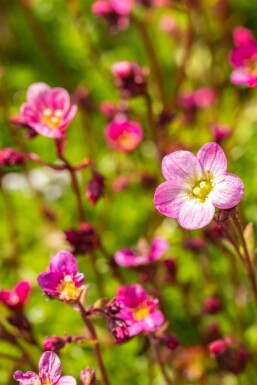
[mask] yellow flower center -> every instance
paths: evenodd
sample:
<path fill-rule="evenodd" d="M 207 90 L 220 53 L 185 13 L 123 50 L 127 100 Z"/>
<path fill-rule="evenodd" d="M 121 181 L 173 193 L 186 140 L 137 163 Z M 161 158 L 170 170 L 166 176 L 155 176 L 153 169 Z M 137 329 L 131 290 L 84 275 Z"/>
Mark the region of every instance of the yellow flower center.
<path fill-rule="evenodd" d="M 60 290 L 60 294 L 59 296 L 60 300 L 69 301 L 75 301 L 78 299 L 80 292 L 80 288 L 77 288 L 71 276 L 65 276 L 65 277 L 63 281 L 59 290 Z"/>
<path fill-rule="evenodd" d="M 143 319 L 149 315 L 149 307 L 147 305 L 141 304 L 143 305 L 139 305 L 133 312 L 134 319 L 137 321 L 139 321 Z"/>
<path fill-rule="evenodd" d="M 50 381 L 48 380 L 44 381 L 46 380 L 43 380 L 42 385 L 52 385 Z"/>
<path fill-rule="evenodd" d="M 63 111 L 59 109 L 52 111 L 51 109 L 47 108 L 43 110 L 41 121 L 42 119 L 42 123 L 52 128 L 52 129 L 56 129 L 61 123 L 63 119 L 62 120 L 63 115 Z"/>
<path fill-rule="evenodd" d="M 120 143 L 125 150 L 130 150 L 134 148 L 135 144 L 135 135 L 132 134 L 128 132 L 124 131 L 118 138 L 119 143 Z"/>
<path fill-rule="evenodd" d="M 244 67 L 246 72 L 251 75 L 256 76 L 257 76 L 257 55 L 254 55 L 250 58 L 245 60 L 244 63 Z"/>
<path fill-rule="evenodd" d="M 191 195 L 195 198 L 199 199 L 203 202 L 204 202 L 212 190 L 213 189 L 213 185 L 212 180 L 208 179 L 204 179 L 199 181 L 193 186 Z"/>

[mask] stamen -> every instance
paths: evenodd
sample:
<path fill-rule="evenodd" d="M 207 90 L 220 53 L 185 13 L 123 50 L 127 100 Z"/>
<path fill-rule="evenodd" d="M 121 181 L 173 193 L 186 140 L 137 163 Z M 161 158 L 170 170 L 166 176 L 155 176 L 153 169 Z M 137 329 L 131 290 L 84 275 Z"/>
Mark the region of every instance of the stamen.
<path fill-rule="evenodd" d="M 43 115 L 47 117 L 53 116 L 52 115 L 52 113 L 51 109 L 48 108 L 43 110 Z"/>

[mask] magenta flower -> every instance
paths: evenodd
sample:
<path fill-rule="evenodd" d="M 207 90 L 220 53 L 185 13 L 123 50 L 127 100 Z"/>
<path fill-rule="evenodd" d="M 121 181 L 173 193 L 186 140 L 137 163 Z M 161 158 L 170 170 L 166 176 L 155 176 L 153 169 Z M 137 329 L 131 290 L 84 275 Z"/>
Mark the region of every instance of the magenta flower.
<path fill-rule="evenodd" d="M 101 17 L 107 21 L 110 27 L 110 28 L 114 29 L 123 30 L 127 28 L 129 24 L 129 17 L 132 7 L 132 0 L 122 0 L 124 1 L 116 0 L 96 0 L 92 5 L 91 9 L 94 14 Z"/>
<path fill-rule="evenodd" d="M 158 259 L 168 250 L 169 246 L 168 242 L 162 238 L 154 238 L 150 247 L 147 243 L 147 245 L 144 243 L 143 247 L 139 247 L 141 246 L 140 242 L 138 243 L 137 252 L 135 252 L 131 249 L 122 249 L 116 252 L 114 256 L 115 262 L 120 265 L 127 267 L 143 265 L 148 264 Z"/>
<path fill-rule="evenodd" d="M 28 300 L 31 290 L 31 284 L 27 281 L 20 281 L 14 288 L 13 290 L 1 290 L 0 293 L 0 302 L 2 302 L 5 306 L 14 311 L 21 311 Z"/>
<path fill-rule="evenodd" d="M 244 84 L 250 87 L 255 87 L 257 84 L 257 43 L 254 39 L 250 30 L 240 27 L 234 31 L 234 42 L 236 46 L 232 51 L 230 57 L 231 65 L 235 68 L 231 76 L 231 82 L 234 84 Z"/>
<path fill-rule="evenodd" d="M 210 223 L 214 216 L 215 211 L 215 207 L 219 209 L 229 209 L 234 207 L 242 200 L 244 193 L 244 185 L 240 178 L 233 174 L 227 173 L 227 160 L 225 154 L 220 146 L 215 143 L 206 143 L 198 152 L 197 157 L 188 151 L 177 151 L 165 156 L 162 162 L 162 172 L 167 181 L 159 186 L 155 192 L 154 201 L 155 206 L 160 213 L 171 218 L 176 218 L 181 226 L 186 229 L 196 229 L 201 228 Z"/>
<path fill-rule="evenodd" d="M 76 260 L 74 256 L 69 252 L 65 251 L 61 251 L 52 257 L 50 264 L 49 271 L 41 273 L 38 277 L 38 284 L 43 290 L 46 295 L 57 298 L 61 301 L 66 302 L 76 302 L 78 299 L 80 294 L 84 287 L 82 284 L 84 280 L 84 276 L 82 273 L 78 273 L 78 268 Z"/>
<path fill-rule="evenodd" d="M 124 152 L 130 152 L 137 148 L 143 138 L 143 131 L 139 123 L 126 119 L 121 121 L 115 120 L 113 121 L 106 127 L 105 134 L 106 139 L 111 146 L 115 149 Z"/>
<path fill-rule="evenodd" d="M 23 165 L 26 158 L 25 154 L 23 154 L 11 148 L 3 148 L 1 149 L 0 150 L 0 167 L 9 166 Z"/>
<path fill-rule="evenodd" d="M 42 354 L 39 363 L 39 375 L 31 371 L 24 373 L 20 371 L 16 371 L 13 376 L 15 380 L 19 382 L 20 385 L 76 385 L 76 381 L 74 377 L 70 376 L 61 376 L 61 363 L 59 358 L 56 353 L 47 351 Z"/>
<path fill-rule="evenodd" d="M 144 332 L 148 333 L 157 331 L 164 321 L 164 316 L 160 310 L 156 309 L 159 303 L 158 299 L 149 299 L 145 290 L 142 286 L 137 284 L 138 285 L 125 285 L 120 287 L 117 294 L 116 302 L 121 309 L 118 316 L 124 320 L 128 326 L 129 333 L 130 337 L 140 333 Z"/>
<path fill-rule="evenodd" d="M 64 88 L 52 88 L 45 83 L 39 82 L 41 83 L 35 83 L 30 86 L 27 92 L 27 102 L 21 106 L 19 120 L 20 123 L 31 128 L 37 133 L 51 138 L 58 139 L 63 138 L 67 127 L 75 117 L 77 110 L 77 105 L 71 105 L 69 94 Z"/>

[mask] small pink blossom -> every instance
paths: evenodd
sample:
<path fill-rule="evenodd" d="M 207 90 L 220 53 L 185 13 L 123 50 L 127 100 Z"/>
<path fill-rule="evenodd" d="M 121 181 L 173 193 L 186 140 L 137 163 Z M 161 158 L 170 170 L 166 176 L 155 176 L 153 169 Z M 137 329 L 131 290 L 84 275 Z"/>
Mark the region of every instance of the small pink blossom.
<path fill-rule="evenodd" d="M 150 299 L 147 295 L 146 291 L 142 286 L 137 284 L 138 285 L 125 285 L 120 287 L 117 294 L 116 301 L 121 309 L 118 316 L 124 320 L 128 326 L 129 333 L 130 337 L 140 333 L 144 332 L 148 333 L 157 331 L 164 321 L 164 316 L 161 311 L 157 309 L 158 303 L 159 303 L 158 299 Z"/>
<path fill-rule="evenodd" d="M 83 288 L 84 275 L 78 272 L 77 262 L 74 256 L 70 253 L 66 251 L 61 251 L 52 257 L 48 271 L 41 273 L 38 277 L 38 284 L 43 290 L 45 294 L 51 297 L 57 298 L 61 301 L 66 302 L 76 302 L 78 299 Z"/>
<path fill-rule="evenodd" d="M 234 40 L 236 47 L 231 51 L 230 58 L 231 64 L 234 68 L 231 77 L 231 82 L 234 84 L 241 84 L 246 85 L 249 87 L 255 87 L 257 84 L 257 42 L 253 37 L 251 31 L 244 28 L 240 28 L 234 32 Z"/>
<path fill-rule="evenodd" d="M 124 1 L 116 0 L 96 0 L 92 5 L 91 9 L 94 14 L 101 17 L 107 21 L 111 29 L 123 30 L 127 28 L 129 24 L 129 16 L 132 8 L 133 0 L 122 0 Z"/>
<path fill-rule="evenodd" d="M 202 87 L 193 91 L 189 91 L 185 92 L 182 93 L 179 98 L 179 102 L 182 107 L 186 109 L 203 109 L 207 108 L 211 106 L 215 103 L 216 99 L 216 95 L 214 90 L 212 88 L 206 87 Z"/>
<path fill-rule="evenodd" d="M 160 213 L 166 216 L 177 219 L 179 224 L 184 228 L 189 230 L 201 228 L 210 223 L 214 216 L 215 212 L 215 208 L 227 210 L 233 208 L 240 202 L 244 195 L 244 185 L 240 178 L 233 174 L 227 173 L 227 160 L 225 154 L 219 145 L 213 142 L 205 144 L 198 152 L 196 157 L 190 151 L 176 151 L 165 156 L 162 162 L 162 172 L 166 181 L 159 186 L 155 192 L 154 201 L 155 206 Z"/>
<path fill-rule="evenodd" d="M 7 307 L 14 311 L 21 311 L 28 300 L 29 296 L 31 292 L 31 284 L 27 281 L 19 281 L 13 290 L 1 290 L 0 293 L 0 302 L 1 302 Z"/>
<path fill-rule="evenodd" d="M 154 238 L 152 242 L 151 246 L 147 244 L 138 243 L 137 251 L 135 252 L 131 249 L 121 249 L 115 253 L 114 258 L 116 263 L 122 266 L 129 267 L 143 265 L 148 264 L 158 259 L 168 250 L 169 246 L 168 242 L 162 238 Z"/>
<path fill-rule="evenodd" d="M 139 123 L 126 119 L 119 120 L 114 120 L 106 127 L 105 134 L 106 139 L 111 146 L 112 147 L 117 150 L 125 152 L 130 152 L 137 148 L 142 140 L 143 136 L 143 132 L 141 127 Z"/>
<path fill-rule="evenodd" d="M 19 382 L 19 385 L 76 385 L 76 381 L 74 377 L 70 376 L 61 376 L 61 363 L 59 358 L 56 353 L 49 351 L 45 351 L 42 355 L 40 359 L 38 369 L 39 367 L 39 373 L 37 374 L 31 371 L 24 373 L 20 371 L 15 371 L 13 376 L 15 380 Z"/>
<path fill-rule="evenodd" d="M 233 32 L 233 39 L 235 46 L 239 47 L 240 46 L 247 45 L 250 43 L 254 43 L 255 40 L 252 32 L 248 29 L 240 26 L 236 28 L 235 29 Z"/>
<path fill-rule="evenodd" d="M 112 68 L 112 72 L 115 78 L 115 84 L 120 90 L 122 97 L 126 98 L 144 95 L 146 91 L 146 71 L 138 64 L 135 62 L 121 61 L 113 64 Z"/>
<path fill-rule="evenodd" d="M 41 83 L 35 83 L 30 86 L 27 92 L 27 102 L 21 106 L 19 118 L 19 123 L 32 129 L 37 133 L 51 138 L 58 139 L 63 138 L 67 127 L 75 117 L 77 110 L 77 105 L 71 105 L 69 94 L 64 88 L 52 88 L 45 83 L 39 82 Z"/>
<path fill-rule="evenodd" d="M 9 166 L 23 165 L 26 158 L 25 154 L 23 154 L 11 148 L 3 148 L 1 149 L 0 150 L 0 167 Z"/>

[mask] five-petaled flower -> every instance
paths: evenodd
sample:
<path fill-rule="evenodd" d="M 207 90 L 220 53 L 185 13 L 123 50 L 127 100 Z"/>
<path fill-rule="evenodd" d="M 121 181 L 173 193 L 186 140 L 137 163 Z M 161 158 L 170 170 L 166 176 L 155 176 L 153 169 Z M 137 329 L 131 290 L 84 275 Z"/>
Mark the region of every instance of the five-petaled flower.
<path fill-rule="evenodd" d="M 0 302 L 2 302 L 5 306 L 14 311 L 21 311 L 28 300 L 31 290 L 31 284 L 27 281 L 24 280 L 17 283 L 13 290 L 1 290 L 0 293 Z"/>
<path fill-rule="evenodd" d="M 49 270 L 46 272 L 41 273 L 38 277 L 38 284 L 43 290 L 45 294 L 51 297 L 58 298 L 60 301 L 73 303 L 79 299 L 80 294 L 84 287 L 83 285 L 84 277 L 83 273 L 78 273 L 78 268 L 76 260 L 74 256 L 69 252 L 65 251 L 61 251 L 53 256 L 51 260 Z"/>
<path fill-rule="evenodd" d="M 42 82 L 32 84 L 28 89 L 27 94 L 27 102 L 21 105 L 19 119 L 19 123 L 32 129 L 37 133 L 51 138 L 58 139 L 63 138 L 67 127 L 75 117 L 77 110 L 77 105 L 71 105 L 69 93 L 64 89 L 59 87 L 57 88 L 52 88 L 48 85 Z"/>
<path fill-rule="evenodd" d="M 130 337 L 138 334 L 144 332 L 149 333 L 157 331 L 164 321 L 164 317 L 163 313 L 159 310 L 157 308 L 159 302 L 158 299 L 150 299 L 147 294 L 144 288 L 138 284 L 134 285 L 126 285 L 119 287 L 116 299 L 116 303 L 120 306 L 120 312 L 116 315 L 125 321 L 128 327 Z"/>
<path fill-rule="evenodd" d="M 15 371 L 13 376 L 15 380 L 19 382 L 20 385 L 76 385 L 76 381 L 74 377 L 70 376 L 61 376 L 61 363 L 59 358 L 56 353 L 49 351 L 45 351 L 42 355 L 39 362 L 39 374 L 31 371 L 24 373 L 20 371 Z"/>
<path fill-rule="evenodd" d="M 182 227 L 189 230 L 201 228 L 210 223 L 214 216 L 215 212 L 215 207 L 219 209 L 230 209 L 236 206 L 242 200 L 244 193 L 244 185 L 240 178 L 233 174 L 227 173 L 227 160 L 225 154 L 220 146 L 216 143 L 206 143 L 198 152 L 197 157 L 188 151 L 177 151 L 165 156 L 162 162 L 162 172 L 167 181 L 159 185 L 155 193 L 154 200 L 155 206 L 160 213 L 172 218 L 176 218 Z"/>
<path fill-rule="evenodd" d="M 153 262 L 158 259 L 168 250 L 169 246 L 168 242 L 165 239 L 158 237 L 153 238 L 151 246 L 145 242 L 139 241 L 138 246 L 135 253 L 134 250 L 128 248 L 119 250 L 115 253 L 114 258 L 116 263 L 122 266 L 129 267 L 149 264 L 149 263 Z"/>

